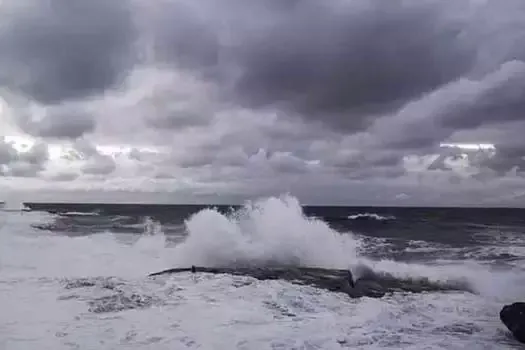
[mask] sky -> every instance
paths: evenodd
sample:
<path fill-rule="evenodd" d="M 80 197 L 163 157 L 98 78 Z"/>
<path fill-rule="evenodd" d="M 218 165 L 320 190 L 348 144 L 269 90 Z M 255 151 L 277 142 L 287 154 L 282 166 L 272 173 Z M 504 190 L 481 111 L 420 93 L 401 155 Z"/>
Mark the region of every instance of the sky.
<path fill-rule="evenodd" d="M 525 206 L 525 2 L 521 0 L 199 0 L 0 0 L 0 197 L 32 201 L 62 201 L 196 203 L 236 203 L 255 198 L 290 193 L 306 204 L 465 206 Z"/>

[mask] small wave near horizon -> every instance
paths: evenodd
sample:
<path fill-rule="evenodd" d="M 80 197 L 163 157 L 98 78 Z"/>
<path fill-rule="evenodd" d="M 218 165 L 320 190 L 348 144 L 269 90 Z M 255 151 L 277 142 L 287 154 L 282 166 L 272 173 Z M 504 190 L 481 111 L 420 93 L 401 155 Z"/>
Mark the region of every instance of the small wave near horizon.
<path fill-rule="evenodd" d="M 338 232 L 322 219 L 306 217 L 296 197 L 286 195 L 258 200 L 226 215 L 214 209 L 203 209 L 184 220 L 186 235 L 178 244 L 169 245 L 160 223 L 150 220 L 143 225 L 148 228 L 130 245 L 118 243 L 122 234 L 109 231 L 87 236 L 46 235 L 30 229 L 29 222 L 45 222 L 53 216 L 41 213 L 25 213 L 21 215 L 7 215 L 0 230 L 0 290 L 8 296 L 0 305 L 6 312 L 0 318 L 0 333 L 13 344 L 36 345 L 61 349 L 95 347 L 107 349 L 134 348 L 166 349 L 175 347 L 194 348 L 282 349 L 303 348 L 339 349 L 343 347 L 362 349 L 446 349 L 483 348 L 511 349 L 515 346 L 497 320 L 497 313 L 502 302 L 523 294 L 524 288 L 518 271 L 492 269 L 475 261 L 436 261 L 426 264 L 407 263 L 386 259 L 373 259 L 367 256 L 363 239 L 354 232 Z M 358 300 L 280 281 L 258 281 L 248 277 L 182 274 L 154 282 L 145 278 L 147 273 L 178 266 L 201 265 L 214 266 L 248 264 L 290 264 L 337 268 L 355 268 L 361 264 L 401 277 L 427 278 L 439 281 L 467 280 L 474 285 L 479 294 L 462 293 L 397 294 L 377 300 L 366 298 Z M 99 314 L 88 310 L 104 310 Z"/>

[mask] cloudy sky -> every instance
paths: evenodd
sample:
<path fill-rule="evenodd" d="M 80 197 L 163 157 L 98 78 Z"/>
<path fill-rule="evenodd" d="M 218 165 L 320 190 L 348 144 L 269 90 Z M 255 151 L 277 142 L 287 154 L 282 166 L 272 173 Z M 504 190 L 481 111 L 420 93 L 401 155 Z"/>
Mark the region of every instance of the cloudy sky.
<path fill-rule="evenodd" d="M 525 1 L 521 0 L 171 0 L 0 0 L 0 194 L 25 200 L 64 200 L 194 202 L 236 202 L 255 197 L 292 193 L 304 203 L 370 205 L 525 205 Z"/>

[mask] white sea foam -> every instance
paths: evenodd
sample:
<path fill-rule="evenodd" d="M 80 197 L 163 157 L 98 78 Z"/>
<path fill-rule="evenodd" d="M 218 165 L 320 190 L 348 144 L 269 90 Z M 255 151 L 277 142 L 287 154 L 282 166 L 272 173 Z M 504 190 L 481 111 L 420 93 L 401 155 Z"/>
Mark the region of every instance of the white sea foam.
<path fill-rule="evenodd" d="M 348 216 L 348 219 L 352 220 L 365 219 L 371 219 L 379 221 L 395 220 L 397 218 L 394 216 L 384 216 L 374 213 L 358 213 L 360 214 L 356 214 Z"/>
<path fill-rule="evenodd" d="M 97 212 L 66 212 L 59 215 L 64 216 L 98 216 L 101 215 Z"/>
<path fill-rule="evenodd" d="M 342 234 L 330 228 L 328 224 L 319 219 L 306 217 L 297 199 L 290 196 L 285 196 L 278 198 L 274 197 L 249 204 L 239 211 L 228 216 L 211 209 L 205 209 L 192 216 L 185 224 L 189 235 L 186 241 L 174 250 L 174 264 L 187 266 L 192 264 L 211 266 L 239 263 L 268 263 L 296 264 L 323 267 L 348 268 L 357 258 L 357 249 L 361 243 L 350 233 Z"/>

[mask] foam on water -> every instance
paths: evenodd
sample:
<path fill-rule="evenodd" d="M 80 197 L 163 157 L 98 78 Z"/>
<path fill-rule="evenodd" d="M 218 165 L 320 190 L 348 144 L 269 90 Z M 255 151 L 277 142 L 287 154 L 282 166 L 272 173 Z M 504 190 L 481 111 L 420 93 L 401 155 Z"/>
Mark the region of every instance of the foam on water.
<path fill-rule="evenodd" d="M 126 278 L 141 277 L 154 270 L 165 267 L 169 263 L 170 251 L 165 249 L 165 238 L 162 234 L 141 236 L 132 247 L 117 243 L 117 236 L 111 233 L 95 234 L 89 236 L 71 237 L 60 235 L 54 235 L 45 231 L 31 229 L 30 224 L 36 221 L 43 223 L 50 221 L 50 216 L 42 213 L 30 213 L 21 215 L 17 214 L 4 216 L 4 223 L 0 230 L 0 270 L 3 278 L 30 278 L 35 279 L 43 277 L 47 278 L 77 276 L 121 276 Z"/>
<path fill-rule="evenodd" d="M 348 216 L 348 219 L 352 220 L 369 219 L 373 220 L 382 221 L 394 220 L 397 218 L 394 216 L 384 216 L 374 213 L 361 213 L 357 214 Z"/>
<path fill-rule="evenodd" d="M 79 344 L 89 344 L 95 339 L 102 339 L 114 348 L 136 345 L 146 349 L 167 349 L 171 347 L 242 349 L 290 349 L 294 348 L 313 349 L 339 349 L 343 347 L 362 349 L 445 349 L 490 348 L 490 344 L 499 343 L 498 348 L 505 349 L 506 336 L 492 321 L 497 309 L 480 298 L 460 294 L 395 296 L 381 300 L 365 298 L 358 301 L 349 299 L 342 295 L 327 293 L 308 287 L 295 286 L 279 281 L 259 281 L 242 277 L 201 275 L 190 279 L 188 275 L 177 275 L 161 283 L 145 285 L 135 288 L 145 293 L 163 297 L 166 303 L 160 307 L 147 308 L 138 312 L 121 312 L 119 319 L 105 315 L 91 315 L 91 322 L 86 322 L 86 316 L 61 327 L 60 332 Z M 70 298 L 64 302 L 77 308 L 79 302 Z M 85 298 L 92 297 L 92 291 L 84 290 Z"/>
<path fill-rule="evenodd" d="M 520 278 L 512 271 L 493 271 L 476 263 L 438 262 L 434 265 L 404 264 L 392 261 L 373 261 L 360 254 L 361 239 L 351 234 L 340 234 L 321 221 L 304 217 L 297 199 L 286 196 L 257 202 L 232 215 L 222 215 L 212 210 L 204 210 L 189 218 L 185 226 L 189 234 L 185 242 L 173 248 L 166 247 L 165 238 L 157 228 L 130 245 L 120 244 L 111 232 L 76 238 L 55 235 L 31 229 L 30 222 L 48 220 L 49 216 L 37 213 L 4 215 L 0 234 L 0 348 L 13 349 L 46 348 L 60 349 L 83 348 L 112 349 L 168 349 L 179 348 L 278 349 L 305 348 L 339 349 L 343 346 L 358 349 L 510 349 L 514 346 L 497 317 L 502 300 L 510 290 L 518 290 Z M 482 295 L 464 293 L 397 295 L 377 300 L 366 298 L 352 300 L 345 296 L 278 281 L 258 281 L 248 277 L 182 274 L 154 280 L 145 278 L 145 274 L 176 265 L 243 263 L 248 261 L 292 263 L 343 268 L 363 263 L 375 269 L 403 276 L 427 277 L 442 280 L 465 278 L 476 284 Z M 103 287 L 97 276 L 115 276 L 122 285 L 117 291 Z M 126 311 L 118 305 L 96 304 L 102 302 L 124 303 L 138 299 L 145 301 L 141 307 Z M 77 288 L 65 288 L 63 277 L 68 277 Z M 99 310 L 114 310 L 98 313 L 88 311 L 94 305 Z"/>

